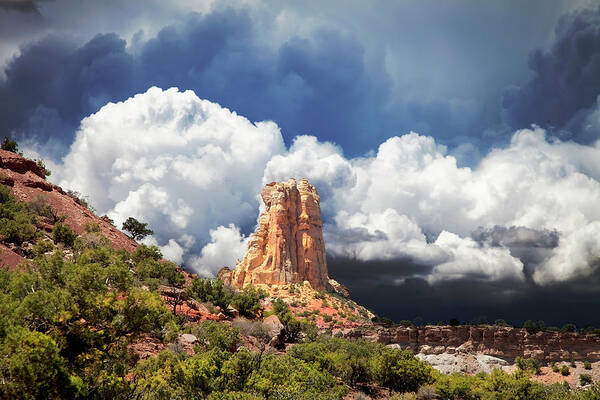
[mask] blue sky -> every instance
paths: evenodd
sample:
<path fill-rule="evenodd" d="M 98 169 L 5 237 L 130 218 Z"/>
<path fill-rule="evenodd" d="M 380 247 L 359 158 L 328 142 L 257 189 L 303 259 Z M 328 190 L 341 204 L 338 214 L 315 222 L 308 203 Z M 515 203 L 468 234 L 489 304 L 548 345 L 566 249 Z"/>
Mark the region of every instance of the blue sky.
<path fill-rule="evenodd" d="M 432 304 L 445 300 L 458 318 L 469 319 L 485 313 L 514 320 L 539 307 L 548 292 L 563 293 L 569 304 L 599 299 L 594 287 L 600 263 L 600 216 L 594 205 L 600 195 L 600 106 L 600 7 L 592 1 L 375 1 L 367 3 L 358 1 L 172 1 L 0 1 L 0 135 L 16 137 L 29 154 L 44 157 L 53 169 L 53 181 L 86 194 L 95 208 L 118 221 L 132 215 L 149 222 L 156 233 L 151 239 L 168 257 L 206 276 L 239 257 L 255 224 L 259 205 L 256 195 L 267 181 L 309 177 L 321 193 L 330 267 L 365 302 L 375 290 L 383 296 L 368 306 L 402 319 L 409 310 L 385 306 L 402 302 L 406 293 L 423 296 L 422 318 L 443 319 Z M 546 318 L 561 321 L 571 314 L 567 305 L 547 312 Z M 597 322 L 584 315 L 576 315 L 580 323 Z M 466 306 L 471 300 L 482 303 L 480 309 Z M 482 299 L 481 291 L 495 295 Z"/>

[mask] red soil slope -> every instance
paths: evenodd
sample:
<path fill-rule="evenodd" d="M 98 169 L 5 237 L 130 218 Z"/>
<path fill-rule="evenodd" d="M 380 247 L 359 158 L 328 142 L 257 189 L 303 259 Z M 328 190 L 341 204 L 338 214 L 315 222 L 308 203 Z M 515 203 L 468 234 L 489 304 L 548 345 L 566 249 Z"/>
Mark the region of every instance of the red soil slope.
<path fill-rule="evenodd" d="M 104 236 L 108 238 L 116 249 L 124 248 L 131 251 L 137 246 L 136 242 L 120 231 L 105 219 L 100 218 L 86 207 L 78 203 L 74 197 L 68 195 L 62 188 L 47 181 L 43 177 L 43 173 L 38 165 L 33 161 L 7 151 L 0 150 L 0 183 L 8 186 L 12 194 L 20 200 L 28 202 L 40 195 L 44 197 L 46 201 L 58 214 L 67 216 L 65 223 L 79 234 L 83 234 L 85 223 L 94 222 L 98 224 Z M 23 261 L 23 257 L 18 253 L 18 249 L 11 249 L 0 243 L 0 265 L 14 267 Z M 41 230 L 50 233 L 54 225 L 42 221 L 37 225 Z"/>

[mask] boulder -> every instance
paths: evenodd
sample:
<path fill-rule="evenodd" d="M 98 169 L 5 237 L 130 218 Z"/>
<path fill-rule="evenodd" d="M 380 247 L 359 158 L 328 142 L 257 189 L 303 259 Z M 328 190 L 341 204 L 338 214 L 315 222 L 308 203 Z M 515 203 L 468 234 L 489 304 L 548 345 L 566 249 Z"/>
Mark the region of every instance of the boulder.
<path fill-rule="evenodd" d="M 198 339 L 195 335 L 186 333 L 182 334 L 179 337 L 180 342 L 192 344 L 197 342 L 198 340 Z"/>
<path fill-rule="evenodd" d="M 275 337 L 279 335 L 284 328 L 283 324 L 281 322 L 277 316 L 277 315 L 274 314 L 267 317 L 263 320 L 263 325 L 267 331 L 270 337 Z"/>
<path fill-rule="evenodd" d="M 20 174 L 24 174 L 28 172 L 31 172 L 41 178 L 45 178 L 45 173 L 43 169 L 34 161 L 23 157 L 17 154 L 3 150 L 0 150 L 0 168 L 9 169 Z"/>

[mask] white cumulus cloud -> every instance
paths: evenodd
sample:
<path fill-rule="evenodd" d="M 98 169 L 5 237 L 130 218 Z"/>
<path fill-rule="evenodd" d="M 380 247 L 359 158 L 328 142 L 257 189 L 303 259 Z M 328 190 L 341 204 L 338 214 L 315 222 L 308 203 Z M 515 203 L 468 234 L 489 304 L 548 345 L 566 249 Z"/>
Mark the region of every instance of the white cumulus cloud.
<path fill-rule="evenodd" d="M 327 250 L 331 255 L 356 258 L 363 261 L 408 258 L 425 267 L 418 275 L 432 283 L 466 277 L 488 281 L 511 279 L 521 281 L 527 277 L 523 260 L 518 258 L 525 246 L 542 247 L 529 269 L 536 283 L 545 284 L 590 275 L 600 264 L 600 142 L 590 146 L 558 141 L 537 127 L 516 132 L 508 146 L 488 152 L 474 168 L 459 168 L 455 157 L 433 139 L 413 132 L 389 138 L 373 152 L 361 157 L 347 158 L 336 144 L 320 142 L 314 136 L 298 136 L 287 150 L 278 127 L 274 122 L 251 122 L 219 105 L 199 98 L 191 91 L 152 88 L 121 103 L 107 105 L 83 120 L 70 151 L 56 171 L 59 184 L 86 194 L 100 213 L 107 213 L 119 225 L 130 215 L 147 222 L 156 234 L 146 242 L 159 245 L 166 256 L 204 275 L 214 275 L 222 265 L 233 266 L 245 251 L 247 237 L 241 232 L 249 232 L 255 223 L 259 207 L 258 195 L 264 183 L 306 177 L 316 186 L 321 196 Z M 512 235 L 510 240 L 480 240 L 482 232 Z M 537 242 L 533 239 L 550 233 L 558 239 Z M 515 232 L 528 233 L 521 244 Z"/>
<path fill-rule="evenodd" d="M 541 284 L 566 280 L 591 273 L 598 263 L 600 246 L 600 208 L 596 206 L 599 198 L 600 144 L 588 146 L 548 138 L 543 130 L 536 128 L 516 132 L 507 148 L 493 150 L 483 158 L 476 168 L 459 168 L 454 157 L 448 154 L 445 147 L 436 144 L 433 138 L 412 133 L 384 141 L 373 156 L 346 160 L 338 148 L 308 140 L 297 141 L 287 154 L 272 159 L 267 165 L 263 181 L 305 176 L 312 181 L 322 182 L 321 191 L 329 195 L 321 197 L 328 210 L 334 210 L 326 233 L 328 250 L 333 254 L 355 257 L 362 260 L 387 259 L 406 256 L 434 267 L 426 278 L 432 282 L 469 276 L 485 280 L 510 279 L 523 280 L 523 264 L 507 247 L 475 242 L 469 236 L 479 228 L 508 227 L 524 227 L 535 230 L 557 230 L 560 236 L 559 245 L 535 265 L 534 280 Z M 320 146 L 321 159 L 309 159 L 304 166 L 298 154 L 305 152 L 304 141 L 311 147 Z M 329 183 L 332 170 L 353 178 Z"/>
<path fill-rule="evenodd" d="M 284 151 L 283 139 L 276 124 L 272 122 L 253 123 L 221 106 L 199 98 L 191 91 L 181 92 L 175 88 L 164 90 L 154 87 L 123 102 L 107 104 L 96 113 L 84 119 L 68 154 L 63 161 L 58 180 L 61 185 L 87 195 L 99 213 L 107 213 L 119 227 L 126 218 L 131 216 L 148 223 L 155 233 L 154 238 L 159 245 L 166 246 L 163 251 L 177 261 L 186 261 L 190 254 L 182 254 L 179 248 L 198 253 L 201 246 L 211 240 L 211 229 L 234 222 L 239 226 L 252 226 L 255 220 L 264 166 L 275 155 Z"/>

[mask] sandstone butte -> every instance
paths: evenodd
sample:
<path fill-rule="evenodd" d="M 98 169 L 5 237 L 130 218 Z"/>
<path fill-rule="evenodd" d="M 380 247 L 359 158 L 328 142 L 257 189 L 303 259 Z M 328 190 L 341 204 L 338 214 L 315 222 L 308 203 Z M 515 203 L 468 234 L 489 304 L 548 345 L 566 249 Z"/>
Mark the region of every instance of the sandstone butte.
<path fill-rule="evenodd" d="M 219 274 L 219 278 L 232 286 L 240 288 L 250 284 L 257 285 L 286 285 L 308 281 L 313 289 L 322 290 L 339 290 L 339 284 L 328 277 L 325 248 L 322 231 L 322 223 L 319 196 L 315 187 L 304 178 L 298 182 L 294 179 L 290 179 L 286 182 L 273 182 L 266 185 L 261 194 L 265 207 L 258 220 L 258 226 L 249 243 L 245 257 L 237 263 L 235 269 L 223 268 Z"/>

